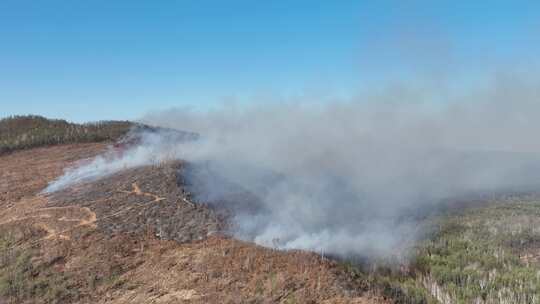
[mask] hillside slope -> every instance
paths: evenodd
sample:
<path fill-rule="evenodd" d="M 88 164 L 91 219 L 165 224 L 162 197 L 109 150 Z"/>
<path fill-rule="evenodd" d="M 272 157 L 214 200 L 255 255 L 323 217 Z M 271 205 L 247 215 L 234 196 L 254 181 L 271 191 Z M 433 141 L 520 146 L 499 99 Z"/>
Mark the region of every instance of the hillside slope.
<path fill-rule="evenodd" d="M 337 260 L 302 251 L 277 251 L 227 237 L 228 217 L 239 205 L 252 204 L 257 198 L 237 188 L 223 203 L 228 209 L 194 198 L 190 191 L 197 191 L 197 179 L 185 180 L 186 175 L 194 176 L 195 167 L 181 161 L 170 160 L 120 170 L 96 180 L 83 180 L 66 188 L 46 194 L 42 191 L 67 169 L 90 163 L 98 155 L 123 153 L 130 147 L 141 144 L 140 131 L 163 135 L 170 141 L 198 139 L 196 134 L 136 125 L 100 142 L 63 144 L 35 141 L 36 147 L 22 145 L 0 156 L 0 303 L 402 303 L 406 304 L 461 303 L 540 303 L 540 195 L 530 193 L 491 197 L 460 198 L 459 203 L 449 202 L 442 210 L 427 213 L 421 224 L 425 235 L 412 245 L 407 263 L 386 258 Z M 16 138 L 32 128 L 24 126 L 10 134 L 1 133 L 0 138 Z M 65 134 L 62 127 L 43 134 Z M 221 186 L 228 181 L 215 179 Z"/>
<path fill-rule="evenodd" d="M 386 303 L 383 299 L 370 296 L 363 282 L 355 280 L 343 265 L 306 252 L 281 252 L 238 241 L 219 234 L 220 218 L 215 212 L 204 206 L 191 203 L 188 195 L 177 182 L 177 173 L 183 164 L 176 162 L 127 170 L 98 181 L 80 184 L 74 187 L 48 195 L 39 194 L 47 183 L 61 174 L 62 170 L 78 161 L 89 158 L 105 150 L 105 144 L 77 144 L 33 149 L 1 156 L 0 212 L 0 296 L 6 303 Z"/>

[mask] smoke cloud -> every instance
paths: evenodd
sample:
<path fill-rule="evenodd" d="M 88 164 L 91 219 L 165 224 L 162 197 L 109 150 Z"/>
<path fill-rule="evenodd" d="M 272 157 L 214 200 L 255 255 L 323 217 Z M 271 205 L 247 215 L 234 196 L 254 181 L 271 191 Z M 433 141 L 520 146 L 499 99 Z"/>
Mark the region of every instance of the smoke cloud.
<path fill-rule="evenodd" d="M 120 144 L 128 148 L 117 148 L 111 147 L 104 153 L 91 160 L 83 160 L 72 167 L 66 169 L 63 175 L 48 185 L 43 191 L 43 193 L 51 193 L 75 184 L 96 180 L 102 177 L 116 173 L 124 169 L 157 164 L 161 162 L 167 161 L 175 158 L 176 150 L 178 144 L 186 140 L 193 140 L 194 134 L 182 132 L 178 133 L 167 130 L 160 130 L 149 128 L 143 128 L 136 126 L 127 134 Z"/>
<path fill-rule="evenodd" d="M 108 173 L 126 166 L 135 166 L 148 163 L 152 157 L 167 155 L 186 160 L 196 168 L 186 173 L 193 180 L 195 196 L 214 204 L 228 204 L 233 213 L 231 233 L 236 237 L 267 246 L 289 249 L 306 249 L 340 255 L 389 255 L 401 250 L 420 235 L 419 218 L 450 200 L 471 195 L 534 190 L 540 185 L 540 141 L 535 137 L 540 125 L 540 83 L 501 77 L 483 89 L 476 88 L 453 94 L 404 87 L 378 91 L 346 100 L 331 101 L 277 101 L 270 103 L 246 105 L 226 105 L 206 112 L 177 109 L 147 114 L 141 121 L 149 124 L 200 133 L 199 140 L 173 142 L 156 139 L 137 147 L 112 161 L 98 158 L 90 164 L 68 172 L 47 190 L 52 191 L 71 182 Z M 234 200 L 237 189 L 252 194 L 254 199 Z"/>

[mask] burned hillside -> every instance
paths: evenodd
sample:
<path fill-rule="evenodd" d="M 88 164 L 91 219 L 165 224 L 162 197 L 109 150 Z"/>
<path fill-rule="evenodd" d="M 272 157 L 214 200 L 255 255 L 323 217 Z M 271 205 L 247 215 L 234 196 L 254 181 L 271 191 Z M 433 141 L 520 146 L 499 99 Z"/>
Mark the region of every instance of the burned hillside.
<path fill-rule="evenodd" d="M 191 202 L 191 197 L 182 184 L 181 172 L 183 166 L 183 162 L 171 162 L 171 163 L 128 169 L 98 180 L 79 184 L 47 195 L 49 207 L 58 207 L 77 206 L 91 209 L 98 215 L 97 228 L 109 233 L 130 233 L 141 234 L 149 230 L 154 231 L 157 237 L 161 239 L 184 242 L 202 239 L 221 230 L 224 224 L 216 212 L 203 205 Z"/>
<path fill-rule="evenodd" d="M 225 228 L 227 213 L 201 203 L 193 204 L 181 174 L 184 162 L 172 162 L 126 169 L 96 180 L 88 180 L 52 193 L 41 193 L 47 184 L 58 178 L 66 168 L 90 162 L 95 156 L 107 152 L 109 148 L 103 144 L 78 144 L 32 149 L 1 156 L 0 202 L 3 208 L 0 217 L 0 301 L 11 303 L 178 303 L 389 303 L 376 295 L 365 280 L 361 280 L 339 264 L 323 258 L 317 254 L 299 251 L 282 252 L 235 240 L 217 233 Z"/>
<path fill-rule="evenodd" d="M 161 131 L 146 136 L 134 133 L 117 143 L 73 144 L 16 151 L 0 157 L 0 203 L 3 208 L 0 217 L 0 299 L 14 303 L 157 303 L 431 303 L 452 298 L 467 302 L 485 295 L 488 303 L 499 296 L 514 303 L 534 303 L 537 292 L 538 246 L 538 196 L 511 195 L 492 197 L 465 196 L 460 200 L 453 199 L 426 214 L 417 214 L 423 233 L 417 243 L 404 242 L 411 246 L 397 248 L 392 258 L 376 256 L 364 250 L 367 256 L 337 257 L 323 251 L 279 250 L 279 238 L 263 248 L 238 235 L 238 217 L 257 224 L 263 215 L 274 216 L 270 207 L 277 200 L 263 200 L 272 196 L 276 184 L 299 185 L 272 170 L 255 169 L 265 177 L 254 187 L 228 179 L 215 165 L 207 162 L 187 162 L 178 160 L 178 155 L 164 153 L 149 144 L 161 144 Z M 324 188 L 326 197 L 339 204 L 357 198 L 348 192 L 346 180 L 335 177 Z M 171 135 L 188 141 L 197 139 L 179 132 Z M 293 209 L 285 209 L 286 216 L 304 216 Z M 333 215 L 339 217 L 346 209 L 332 208 Z M 50 185 L 65 181 L 51 191 Z M 501 281 L 508 274 L 512 280 Z M 490 290 L 482 289 L 486 281 Z"/>

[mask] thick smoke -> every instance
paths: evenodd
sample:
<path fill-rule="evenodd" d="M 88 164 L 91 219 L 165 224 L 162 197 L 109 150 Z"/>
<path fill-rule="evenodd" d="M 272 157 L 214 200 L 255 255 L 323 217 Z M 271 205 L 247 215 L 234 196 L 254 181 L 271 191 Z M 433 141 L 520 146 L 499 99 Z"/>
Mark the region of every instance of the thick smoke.
<path fill-rule="evenodd" d="M 243 106 L 226 106 L 205 112 L 178 109 L 148 114 L 142 121 L 151 124 L 199 133 L 201 137 L 197 141 L 180 142 L 174 145 L 174 157 L 184 159 L 204 170 L 204 174 L 193 173 L 197 185 L 195 194 L 217 203 L 230 204 L 235 213 L 232 232 L 237 237 L 272 247 L 315 250 L 340 255 L 389 255 L 400 249 L 418 236 L 418 218 L 452 199 L 471 195 L 533 190 L 540 185 L 540 141 L 535 137 L 540 128 L 540 85 L 500 78 L 494 85 L 457 95 L 401 88 L 367 94 L 348 100 L 328 102 L 287 101 Z M 228 195 L 225 183 L 235 184 L 255 196 L 257 200 L 239 203 L 219 198 Z M 125 156 L 132 160 L 163 152 L 158 145 L 146 145 L 151 153 L 141 152 L 139 146 Z M 112 168 L 143 164 L 149 160 L 130 162 L 121 157 Z M 68 173 L 63 179 L 88 175 L 89 166 Z"/>

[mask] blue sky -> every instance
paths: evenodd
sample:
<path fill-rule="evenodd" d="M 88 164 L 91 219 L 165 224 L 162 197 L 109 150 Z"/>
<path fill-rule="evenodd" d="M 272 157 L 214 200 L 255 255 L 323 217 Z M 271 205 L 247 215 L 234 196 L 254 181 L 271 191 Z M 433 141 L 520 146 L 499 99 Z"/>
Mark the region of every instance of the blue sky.
<path fill-rule="evenodd" d="M 0 116 L 31 113 L 80 121 L 104 119 L 134 119 L 151 110 L 182 106 L 205 108 L 225 100 L 239 100 L 257 102 L 277 96 L 348 96 L 363 88 L 411 79 L 436 80 L 461 79 L 510 67 L 529 67 L 540 52 L 540 1 L 224 1 L 181 1 L 93 0 L 83 1 L 63 0 L 0 0 Z"/>

